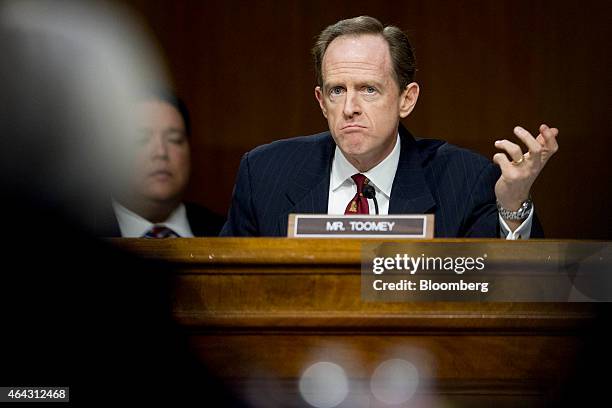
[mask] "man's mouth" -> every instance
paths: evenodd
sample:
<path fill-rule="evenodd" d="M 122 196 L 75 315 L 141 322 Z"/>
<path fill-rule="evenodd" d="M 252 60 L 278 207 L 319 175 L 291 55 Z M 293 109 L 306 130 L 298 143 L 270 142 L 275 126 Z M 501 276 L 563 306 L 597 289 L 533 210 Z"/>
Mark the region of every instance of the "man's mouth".
<path fill-rule="evenodd" d="M 341 127 L 341 130 L 348 130 L 359 129 L 363 129 L 366 127 L 358 124 L 346 124 Z"/>
<path fill-rule="evenodd" d="M 149 176 L 150 177 L 158 177 L 162 178 L 167 177 L 172 177 L 172 173 L 170 171 L 164 170 L 157 170 L 155 171 L 150 173 Z"/>

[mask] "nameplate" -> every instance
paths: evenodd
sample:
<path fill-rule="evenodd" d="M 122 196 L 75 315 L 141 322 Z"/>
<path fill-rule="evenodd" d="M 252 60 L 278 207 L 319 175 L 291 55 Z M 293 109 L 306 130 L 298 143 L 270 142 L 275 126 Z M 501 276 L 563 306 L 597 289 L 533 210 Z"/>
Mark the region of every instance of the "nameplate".
<path fill-rule="evenodd" d="M 288 237 L 311 238 L 339 237 L 354 238 L 411 238 L 415 239 L 428 238 L 433 238 L 434 214 L 404 215 L 353 215 L 349 216 L 337 215 L 290 214 L 288 222 Z"/>

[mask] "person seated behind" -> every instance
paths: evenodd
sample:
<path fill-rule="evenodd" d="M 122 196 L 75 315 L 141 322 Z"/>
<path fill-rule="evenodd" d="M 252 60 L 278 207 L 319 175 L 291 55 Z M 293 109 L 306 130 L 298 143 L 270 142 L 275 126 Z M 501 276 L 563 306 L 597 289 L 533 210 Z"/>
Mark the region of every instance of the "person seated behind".
<path fill-rule="evenodd" d="M 183 197 L 188 185 L 191 165 L 189 136 L 191 131 L 188 111 L 184 103 L 173 94 L 165 91 L 157 91 L 137 102 L 138 134 L 134 154 L 134 164 L 129 178 L 114 192 L 112 204 L 114 215 L 105 228 L 107 236 L 158 238 L 181 237 L 217 236 L 224 222 L 224 218 L 197 204 L 183 202 Z"/>

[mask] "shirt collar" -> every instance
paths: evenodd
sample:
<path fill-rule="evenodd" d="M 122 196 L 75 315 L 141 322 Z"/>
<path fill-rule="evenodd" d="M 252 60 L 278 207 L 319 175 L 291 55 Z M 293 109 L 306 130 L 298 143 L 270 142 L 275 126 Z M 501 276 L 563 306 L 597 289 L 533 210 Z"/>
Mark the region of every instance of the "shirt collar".
<path fill-rule="evenodd" d="M 398 133 L 395 145 L 391 153 L 380 163 L 369 171 L 362 173 L 369 179 L 371 184 L 381 192 L 388 198 L 390 198 L 393 182 L 399 162 L 401 147 L 401 141 Z M 333 191 L 337 190 L 342 184 L 347 182 L 352 183 L 351 176 L 359 172 L 346 158 L 337 145 L 332 164 L 332 169 L 330 179 L 330 186 Z"/>
<path fill-rule="evenodd" d="M 113 199 L 113 206 L 121 232 L 123 237 L 141 237 L 154 225 L 162 225 L 171 229 L 181 237 L 194 237 L 187 218 L 185 205 L 182 203 L 173 211 L 165 221 L 154 224 L 132 211 L 128 209 Z"/>

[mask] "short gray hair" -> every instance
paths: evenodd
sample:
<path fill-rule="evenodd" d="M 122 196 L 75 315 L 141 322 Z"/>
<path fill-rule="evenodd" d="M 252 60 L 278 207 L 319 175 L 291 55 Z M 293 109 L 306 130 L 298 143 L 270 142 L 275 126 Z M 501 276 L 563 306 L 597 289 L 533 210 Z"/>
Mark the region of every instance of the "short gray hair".
<path fill-rule="evenodd" d="M 323 86 L 322 61 L 327 48 L 333 40 L 341 36 L 347 35 L 354 36 L 370 34 L 377 35 L 381 35 L 386 41 L 389 47 L 395 78 L 401 92 L 409 83 L 413 82 L 416 70 L 416 64 L 413 49 L 406 35 L 398 27 L 390 25 L 385 26 L 378 20 L 369 16 L 360 16 L 349 19 L 341 20 L 327 27 L 320 33 L 314 46 L 312 52 L 314 59 L 317 85 Z"/>

